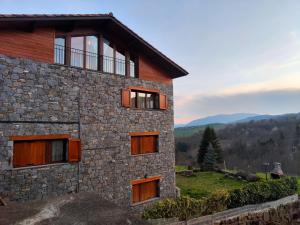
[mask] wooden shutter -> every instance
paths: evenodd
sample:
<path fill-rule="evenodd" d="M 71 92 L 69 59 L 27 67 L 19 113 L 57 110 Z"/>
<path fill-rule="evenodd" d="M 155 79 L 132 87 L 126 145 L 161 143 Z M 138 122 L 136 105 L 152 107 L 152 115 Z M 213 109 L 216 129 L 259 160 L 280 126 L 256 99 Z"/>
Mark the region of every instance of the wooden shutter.
<path fill-rule="evenodd" d="M 34 165 L 40 165 L 45 164 L 46 148 L 46 141 L 35 141 L 31 143 L 31 164 Z"/>
<path fill-rule="evenodd" d="M 77 162 L 81 160 L 81 146 L 80 139 L 69 139 L 69 149 L 68 154 L 69 158 L 68 161 L 71 162 Z"/>
<path fill-rule="evenodd" d="M 140 137 L 136 136 L 131 136 L 131 154 L 134 155 L 139 154 L 140 152 Z"/>
<path fill-rule="evenodd" d="M 128 89 L 123 89 L 122 92 L 122 106 L 125 107 L 129 108 L 130 106 L 131 91 Z"/>
<path fill-rule="evenodd" d="M 16 142 L 14 143 L 13 156 L 13 166 L 16 167 L 21 167 L 26 166 L 31 164 L 31 143 L 29 142 Z"/>
<path fill-rule="evenodd" d="M 147 182 L 140 184 L 140 201 L 144 201 L 149 199 L 154 198 L 158 196 L 157 193 L 157 187 L 158 182 L 156 181 L 149 181 L 151 182 Z"/>
<path fill-rule="evenodd" d="M 141 153 L 152 153 L 157 151 L 157 136 L 151 135 L 149 136 L 142 136 L 141 139 Z"/>
<path fill-rule="evenodd" d="M 162 109 L 167 109 L 167 96 L 165 94 L 161 94 L 160 92 L 159 97 L 159 108 Z"/>
<path fill-rule="evenodd" d="M 132 202 L 135 203 L 140 202 L 140 185 L 138 184 L 134 185 L 132 185 Z"/>

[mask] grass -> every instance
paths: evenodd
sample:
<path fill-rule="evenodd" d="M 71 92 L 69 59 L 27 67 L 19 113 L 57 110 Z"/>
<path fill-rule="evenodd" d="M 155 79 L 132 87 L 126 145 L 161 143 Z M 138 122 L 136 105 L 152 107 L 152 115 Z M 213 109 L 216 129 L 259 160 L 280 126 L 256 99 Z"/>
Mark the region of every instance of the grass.
<path fill-rule="evenodd" d="M 187 170 L 187 166 L 183 165 L 176 165 L 175 170 L 176 168 L 176 172 L 183 171 L 183 170 Z"/>
<path fill-rule="evenodd" d="M 176 184 L 181 190 L 181 194 L 184 196 L 189 196 L 194 198 L 198 198 L 207 197 L 211 194 L 219 190 L 230 190 L 240 188 L 248 182 L 235 180 L 231 178 L 226 178 L 223 174 L 214 172 L 199 172 L 194 174 L 196 176 L 188 177 L 177 174 L 176 179 Z"/>
<path fill-rule="evenodd" d="M 219 190 L 231 190 L 243 187 L 247 182 L 245 181 L 237 180 L 230 178 L 226 178 L 223 174 L 215 172 L 198 172 L 193 176 L 189 177 L 178 174 L 176 176 L 176 184 L 181 190 L 181 194 L 184 196 L 189 196 L 194 198 L 198 198 L 207 197 L 211 194 Z M 176 165 L 176 171 L 186 170 L 187 166 L 180 165 Z M 260 180 L 265 180 L 265 173 L 260 172 L 256 174 L 263 179 Z M 297 177 L 298 183 L 298 193 L 300 196 L 300 177 Z M 268 179 L 271 179 L 269 173 L 268 175 Z"/>

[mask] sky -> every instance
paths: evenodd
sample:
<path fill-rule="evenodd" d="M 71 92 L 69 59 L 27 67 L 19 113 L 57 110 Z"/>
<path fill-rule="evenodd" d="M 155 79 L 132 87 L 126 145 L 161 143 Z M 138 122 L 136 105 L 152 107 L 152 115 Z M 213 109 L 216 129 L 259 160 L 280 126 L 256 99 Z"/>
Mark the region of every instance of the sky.
<path fill-rule="evenodd" d="M 300 0 L 253 0 L 249 1 L 229 0 L 132 0 L 74 0 L 70 1 L 56 0 L 0 0 L 0 13 L 8 14 L 13 13 L 104 13 L 112 12 L 121 21 L 150 43 L 188 71 L 190 75 L 174 80 L 174 99 L 175 123 L 179 124 L 186 123 L 194 119 L 218 114 L 247 113 L 269 114 L 300 113 Z"/>

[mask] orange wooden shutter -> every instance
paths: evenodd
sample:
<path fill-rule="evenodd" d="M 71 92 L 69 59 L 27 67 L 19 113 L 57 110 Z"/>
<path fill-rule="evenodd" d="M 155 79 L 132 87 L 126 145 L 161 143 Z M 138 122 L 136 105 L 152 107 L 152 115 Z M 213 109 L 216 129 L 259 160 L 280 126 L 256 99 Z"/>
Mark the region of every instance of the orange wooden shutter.
<path fill-rule="evenodd" d="M 132 202 L 135 203 L 139 202 L 140 200 L 140 185 L 138 184 L 134 185 L 132 185 Z"/>
<path fill-rule="evenodd" d="M 138 154 L 140 153 L 139 148 L 140 150 L 140 137 L 136 136 L 131 136 L 131 154 L 134 155 Z"/>
<path fill-rule="evenodd" d="M 35 141 L 31 143 L 31 164 L 34 165 L 38 165 L 45 164 L 46 148 L 46 142 L 44 141 Z"/>
<path fill-rule="evenodd" d="M 157 197 L 157 181 L 150 181 L 152 182 L 147 182 L 140 184 L 140 200 L 143 201 L 153 198 Z"/>
<path fill-rule="evenodd" d="M 146 188 L 145 192 L 146 192 L 145 194 L 146 200 L 157 197 L 158 196 L 157 194 L 158 182 L 156 181 L 150 181 L 152 182 L 147 182 L 146 184 Z"/>
<path fill-rule="evenodd" d="M 157 151 L 156 140 L 157 140 L 157 136 L 151 135 L 149 136 L 142 136 L 141 139 L 141 153 L 152 153 Z"/>
<path fill-rule="evenodd" d="M 159 108 L 162 109 L 167 109 L 167 96 L 164 94 L 159 94 Z"/>
<path fill-rule="evenodd" d="M 26 166 L 31 164 L 31 143 L 29 142 L 16 142 L 14 143 L 13 156 L 13 166 L 15 167 L 19 167 Z"/>
<path fill-rule="evenodd" d="M 123 89 L 122 92 L 122 106 L 125 107 L 129 108 L 130 106 L 131 91 L 128 89 Z"/>
<path fill-rule="evenodd" d="M 81 160 L 81 146 L 80 139 L 69 139 L 69 149 L 68 154 L 69 158 L 68 161 L 71 162 L 77 162 Z"/>

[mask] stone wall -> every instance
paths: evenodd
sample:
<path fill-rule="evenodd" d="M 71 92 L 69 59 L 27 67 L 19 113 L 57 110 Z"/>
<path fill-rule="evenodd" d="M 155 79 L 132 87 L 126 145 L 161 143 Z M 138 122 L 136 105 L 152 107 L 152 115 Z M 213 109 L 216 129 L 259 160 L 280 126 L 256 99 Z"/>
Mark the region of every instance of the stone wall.
<path fill-rule="evenodd" d="M 300 202 L 298 199 L 298 194 L 290 196 L 275 201 L 259 204 L 253 205 L 249 205 L 233 209 L 228 210 L 221 212 L 184 221 L 179 221 L 176 218 L 151 220 L 149 222 L 154 225 L 278 225 L 293 225 L 300 224 Z"/>
<path fill-rule="evenodd" d="M 30 60 L 11 58 L 1 55 L 0 62 L 0 194 L 13 200 L 20 200 L 39 199 L 49 195 L 59 195 L 77 190 L 82 191 L 95 191 L 105 198 L 125 206 L 130 206 L 131 198 L 131 188 L 130 181 L 148 176 L 161 175 L 160 190 L 160 197 L 174 197 L 176 192 L 175 187 L 175 159 L 173 129 L 173 86 L 164 84 L 114 75 L 102 74 L 95 71 L 88 71 L 76 68 L 35 62 Z M 56 134 L 67 133 L 80 138 L 82 146 L 82 161 L 76 165 L 67 163 L 26 168 L 12 168 L 13 143 L 9 141 L 9 136 L 14 135 Z M 159 90 L 168 95 L 168 110 L 144 110 L 124 108 L 121 105 L 121 90 L 129 86 L 140 86 Z M 144 132 L 147 131 L 159 131 L 159 152 L 151 154 L 130 156 L 130 139 L 129 132 Z"/>

